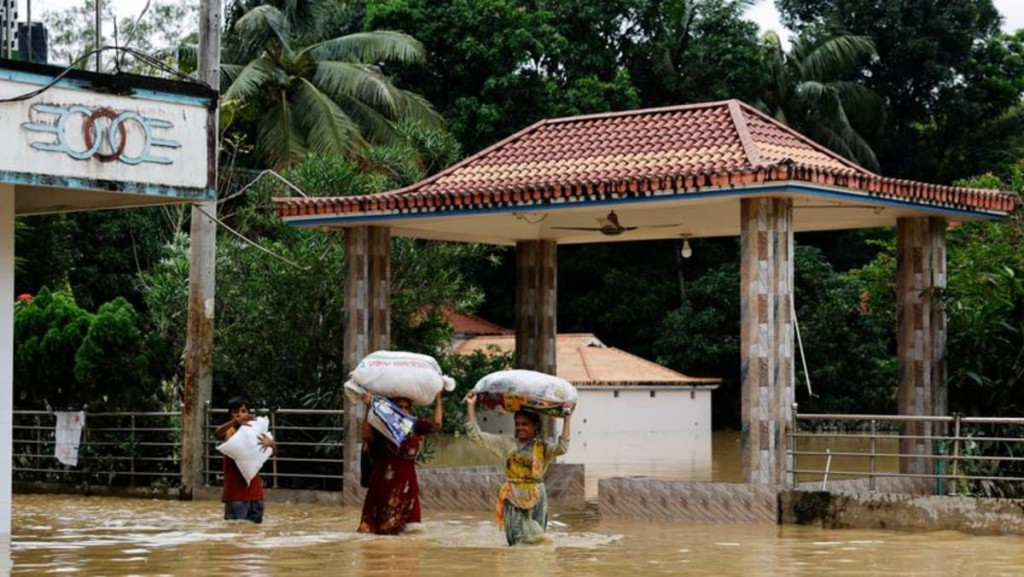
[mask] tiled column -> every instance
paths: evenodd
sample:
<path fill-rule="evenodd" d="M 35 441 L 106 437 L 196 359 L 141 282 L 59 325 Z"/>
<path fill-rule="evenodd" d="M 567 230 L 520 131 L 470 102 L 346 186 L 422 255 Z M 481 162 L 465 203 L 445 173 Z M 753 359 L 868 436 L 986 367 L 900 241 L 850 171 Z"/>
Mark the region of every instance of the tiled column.
<path fill-rule="evenodd" d="M 948 395 L 946 387 L 946 331 L 945 312 L 936 298 L 935 292 L 946 287 L 946 249 L 945 240 L 946 220 L 939 218 L 899 218 L 897 227 L 897 288 L 898 356 L 900 375 L 898 395 L 899 414 L 920 416 L 943 415 L 948 414 Z M 900 471 L 906 473 L 927 473 L 933 469 L 928 459 L 903 458 L 900 462 Z M 925 439 L 902 439 L 900 453 L 930 454 L 933 446 Z M 904 428 L 905 434 L 919 436 L 938 432 L 928 423 L 912 423 Z"/>
<path fill-rule="evenodd" d="M 346 265 L 345 294 L 345 318 L 343 362 L 345 373 L 350 372 L 362 358 L 373 351 L 390 348 L 390 300 L 391 282 L 390 259 L 390 229 L 381 227 L 356 227 L 345 230 Z M 353 498 L 358 486 L 359 472 L 360 424 L 365 415 L 361 403 L 352 403 L 345 395 L 346 428 L 344 448 L 344 467 L 343 504 L 357 505 Z"/>
<path fill-rule="evenodd" d="M 536 370 L 550 374 L 556 374 L 556 347 L 557 243 L 553 241 L 542 240 L 538 241 L 522 241 L 517 243 L 517 273 L 518 279 L 516 297 L 515 324 L 516 338 L 515 363 L 517 368 Z"/>
<path fill-rule="evenodd" d="M 745 480 L 750 483 L 775 486 L 781 483 L 784 475 L 786 436 L 794 398 L 793 329 L 791 312 L 793 285 L 793 250 L 792 201 L 787 199 L 756 198 L 741 200 L 741 367 L 742 389 L 742 463 Z"/>
<path fill-rule="evenodd" d="M 11 534 L 11 484 L 13 465 L 12 456 L 13 414 L 13 359 L 14 259 L 15 193 L 13 185 L 0 184 L 0 547 L 8 547 Z M 0 557 L 0 569 L 4 568 L 4 559 Z M 0 556 L 5 553 L 0 549 Z"/>

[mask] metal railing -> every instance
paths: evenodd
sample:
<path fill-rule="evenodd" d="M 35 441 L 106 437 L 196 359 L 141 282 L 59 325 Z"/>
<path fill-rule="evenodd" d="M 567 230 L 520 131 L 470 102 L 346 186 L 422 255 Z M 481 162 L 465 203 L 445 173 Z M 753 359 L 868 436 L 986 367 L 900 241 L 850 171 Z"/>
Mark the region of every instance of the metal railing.
<path fill-rule="evenodd" d="M 270 430 L 277 446 L 277 455 L 267 463 L 261 473 L 266 487 L 279 488 L 341 491 L 343 471 L 344 410 L 274 409 L 253 411 L 256 416 L 266 416 L 270 422 Z M 222 469 L 223 457 L 214 449 L 219 442 L 213 434 L 220 424 L 228 420 L 230 414 L 226 408 L 212 408 L 208 406 L 206 413 L 206 463 L 205 472 L 208 485 L 221 485 L 223 481 Z"/>
<path fill-rule="evenodd" d="M 53 412 L 19 410 L 13 412 L 13 463 L 14 481 L 41 482 L 69 485 L 101 485 L 131 487 L 176 487 L 180 485 L 181 414 L 177 412 L 87 412 L 79 446 L 77 466 L 64 466 L 55 458 L 56 438 L 56 416 Z M 269 417 L 278 450 L 277 455 L 266 464 L 261 473 L 268 487 L 340 491 L 343 474 L 344 411 L 338 410 L 277 409 L 255 413 Z M 222 484 L 222 458 L 215 448 L 218 442 L 213 434 L 218 424 L 227 419 L 228 410 L 206 408 L 205 468 L 207 484 L 216 486 Z"/>
<path fill-rule="evenodd" d="M 960 415 L 932 416 L 840 414 L 800 414 L 794 404 L 787 450 L 786 477 L 788 486 L 795 487 L 807 483 L 819 483 L 823 490 L 838 480 L 864 480 L 868 491 L 887 491 L 880 483 L 933 483 L 934 494 L 965 494 L 994 497 L 1024 497 L 1024 422 L 1024 418 L 967 417 Z"/>
<path fill-rule="evenodd" d="M 130 486 L 178 486 L 180 477 L 180 413 L 162 412 L 145 412 L 125 413 L 103 412 L 87 413 L 80 441 L 77 466 L 72 467 L 64 466 L 55 458 L 56 436 L 56 415 L 47 411 L 14 411 L 12 429 L 14 479 L 20 481 L 40 481 L 60 484 Z"/>

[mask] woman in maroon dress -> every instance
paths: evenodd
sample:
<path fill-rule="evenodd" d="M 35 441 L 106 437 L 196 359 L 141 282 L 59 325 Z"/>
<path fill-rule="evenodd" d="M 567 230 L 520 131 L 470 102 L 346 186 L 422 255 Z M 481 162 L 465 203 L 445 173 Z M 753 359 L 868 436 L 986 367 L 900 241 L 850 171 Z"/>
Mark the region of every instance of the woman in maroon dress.
<path fill-rule="evenodd" d="M 407 523 L 421 523 L 420 504 L 415 462 L 421 448 L 422 436 L 435 433 L 441 428 L 443 411 L 441 393 L 436 398 L 433 420 L 417 419 L 412 434 L 397 448 L 365 420 L 362 429 L 363 442 L 369 448 L 372 467 L 358 532 L 381 534 L 397 534 L 405 530 Z M 411 407 L 410 400 L 403 398 L 391 398 L 393 402 L 408 413 Z M 371 398 L 368 394 L 364 399 L 368 407 Z"/>

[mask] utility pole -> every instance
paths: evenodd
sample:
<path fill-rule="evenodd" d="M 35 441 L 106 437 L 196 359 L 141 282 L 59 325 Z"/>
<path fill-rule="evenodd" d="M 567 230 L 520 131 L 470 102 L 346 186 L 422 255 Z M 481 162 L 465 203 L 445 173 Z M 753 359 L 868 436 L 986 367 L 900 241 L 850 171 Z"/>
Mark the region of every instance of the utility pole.
<path fill-rule="evenodd" d="M 217 206 L 216 200 L 194 203 L 191 213 L 190 275 L 185 360 L 185 387 L 182 414 L 181 499 L 191 499 L 195 491 L 204 485 L 205 452 L 204 443 L 208 433 L 205 427 L 205 410 L 212 396 L 212 372 L 214 321 L 216 240 L 216 225 L 207 215 L 216 216 Z M 222 14 L 220 0 L 201 0 L 200 9 L 199 49 L 200 53 L 199 71 L 200 79 L 214 89 L 219 91 L 220 43 Z M 216 113 L 209 125 L 211 144 L 218 147 Z M 215 153 L 211 181 L 216 190 L 216 157 Z"/>
<path fill-rule="evenodd" d="M 100 49 L 102 48 L 102 0 L 95 0 L 95 43 L 94 47 L 96 51 L 95 56 L 96 73 L 102 73 L 102 62 Z"/>

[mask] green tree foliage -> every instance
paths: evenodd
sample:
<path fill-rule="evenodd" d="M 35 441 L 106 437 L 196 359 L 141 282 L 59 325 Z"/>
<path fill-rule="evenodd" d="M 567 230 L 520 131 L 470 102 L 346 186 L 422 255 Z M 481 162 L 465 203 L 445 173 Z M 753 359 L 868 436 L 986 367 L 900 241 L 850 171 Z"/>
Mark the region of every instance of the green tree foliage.
<path fill-rule="evenodd" d="M 468 1 L 464 0 L 372 0 L 367 3 L 365 29 L 389 29 L 402 31 L 421 40 L 427 52 L 426 66 L 399 69 L 398 75 L 406 85 L 418 87 L 426 99 L 433 103 L 467 151 L 474 152 L 541 118 L 635 107 L 639 102 L 628 74 L 617 58 L 625 13 L 615 11 L 631 2 L 552 2 L 530 3 L 501 0 Z"/>
<path fill-rule="evenodd" d="M 290 195 L 292 190 L 273 180 L 264 180 L 229 208 L 229 223 L 241 234 L 258 244 L 259 248 L 222 231 L 218 243 L 218 282 L 214 364 L 215 399 L 224 399 L 243 391 L 267 406 L 337 407 L 341 402 L 340 387 L 346 376 L 342 365 L 345 262 L 343 233 L 291 228 L 276 217 L 270 197 Z M 397 239 L 392 242 L 392 341 L 394 346 L 440 355 L 451 336 L 449 327 L 427 312 L 432 306 L 465 308 L 477 305 L 479 293 L 453 263 L 476 258 L 479 247 Z M 439 168 L 459 155 L 451 137 L 431 133 L 416 125 L 399 125 L 405 140 L 394 148 L 371 149 L 360 162 L 314 155 L 282 175 L 308 196 L 365 193 L 395 188 L 423 177 L 428 167 Z M 182 237 L 168 248 L 164 260 L 141 276 L 148 304 L 157 330 L 177 351 L 183 349 L 188 280 L 188 240 Z"/>
<path fill-rule="evenodd" d="M 744 17 L 744 13 L 754 2 L 747 0 L 652 0 L 639 2 L 627 56 L 630 71 L 641 93 L 645 106 L 682 104 L 703 101 L 736 98 L 753 103 L 759 96 L 766 79 L 768 56 L 758 36 L 758 26 Z"/>
<path fill-rule="evenodd" d="M 869 38 L 848 35 L 832 36 L 820 39 L 798 38 L 788 52 L 784 50 L 777 36 L 769 33 L 767 40 L 771 56 L 769 80 L 759 104 L 770 115 L 838 153 L 872 170 L 877 170 L 878 162 L 874 152 L 862 134 L 877 132 L 882 118 L 882 101 L 876 94 L 859 82 L 845 80 L 878 55 Z"/>
<path fill-rule="evenodd" d="M 112 3 L 102 3 L 103 23 L 103 45 L 130 48 L 155 56 L 169 66 L 190 71 L 195 69 L 195 50 L 178 50 L 197 43 L 198 17 L 198 4 L 179 0 L 158 0 L 146 3 L 145 8 L 131 17 L 115 17 Z M 87 1 L 56 12 L 44 12 L 41 19 L 47 25 L 51 64 L 68 65 L 77 62 L 79 68 L 95 69 L 95 59 L 82 60 L 82 56 L 95 48 L 95 0 Z M 120 52 L 106 51 L 102 56 L 105 71 L 121 70 L 152 75 L 166 75 L 165 71 Z"/>
<path fill-rule="evenodd" d="M 948 288 L 943 297 L 948 317 L 948 366 L 951 409 L 971 414 L 1010 416 L 1019 415 L 1024 406 L 1024 253 L 1020 249 L 1024 244 L 1024 228 L 1020 207 L 1007 221 L 963 223 L 948 235 Z M 1003 188 L 1000 181 L 989 175 L 959 183 L 964 185 Z M 1024 193 L 1024 179 L 1017 171 L 1009 189 Z"/>
<path fill-rule="evenodd" d="M 100 307 L 74 357 L 74 373 L 76 380 L 85 390 L 93 392 L 87 402 L 92 410 L 116 409 L 137 411 L 158 408 L 163 398 L 162 377 L 167 374 L 175 358 L 175 352 L 168 348 L 167 343 L 145 328 L 144 319 L 126 299 L 118 298 Z"/>
<path fill-rule="evenodd" d="M 886 102 L 886 123 L 876 149 L 884 173 L 943 182 L 984 170 L 984 166 L 960 164 L 973 140 L 972 133 L 1000 119 L 1009 108 L 1017 104 L 1024 89 L 1024 64 L 1020 40 L 999 34 L 1000 17 L 991 0 L 777 0 L 784 22 L 804 35 L 814 37 L 843 33 L 871 38 L 880 57 L 866 69 L 862 81 Z M 1015 133 L 1003 133 L 1001 138 L 1016 137 Z"/>
<path fill-rule="evenodd" d="M 51 292 L 44 287 L 32 301 L 18 303 L 15 309 L 14 350 L 14 373 L 15 395 L 20 407 L 33 408 L 78 409 L 91 399 L 89 392 L 78 386 L 75 376 L 75 358 L 92 322 L 92 315 L 78 307 L 70 295 L 60 292 Z"/>
<path fill-rule="evenodd" d="M 33 294 L 44 286 L 69 290 L 78 304 L 87 310 L 96 311 L 102 304 L 123 296 L 136 307 L 142 304 L 136 277 L 137 273 L 148 268 L 160 258 L 163 245 L 169 241 L 182 222 L 181 209 L 176 207 L 155 207 L 126 210 L 102 211 L 28 217 L 22 218 L 24 229 L 16 239 L 16 252 L 24 265 L 15 280 L 17 292 Z"/>
<path fill-rule="evenodd" d="M 454 391 L 444 394 L 444 416 L 443 433 L 455 433 L 461 431 L 462 425 L 466 420 L 464 398 L 480 379 L 493 372 L 510 369 L 514 366 L 514 350 L 504 353 L 494 347 L 486 351 L 477 350 L 470 354 L 452 353 L 437 358 L 445 374 L 455 379 L 457 384 Z M 427 408 L 420 412 L 422 416 L 427 416 L 431 409 Z"/>
<path fill-rule="evenodd" d="M 394 122 L 408 118 L 434 125 L 441 121 L 429 104 L 416 94 L 395 87 L 381 71 L 379 64 L 385 62 L 417 62 L 423 59 L 423 49 L 416 40 L 405 34 L 381 31 L 350 34 L 304 46 L 294 46 L 288 17 L 270 5 L 259 5 L 240 17 L 230 32 L 238 39 L 240 64 L 224 64 L 222 68 L 225 101 L 238 107 L 241 118 L 255 126 L 255 143 L 262 158 L 269 166 L 280 169 L 297 165 L 310 153 L 345 157 L 361 151 L 367 143 L 388 144 L 402 141 Z"/>
<path fill-rule="evenodd" d="M 80 308 L 68 293 L 50 291 L 44 286 L 34 300 L 17 303 L 15 310 L 14 384 L 19 408 L 81 409 L 87 405 L 94 410 L 144 410 L 156 407 L 161 393 L 160 375 L 166 372 L 169 358 L 165 344 L 147 332 L 143 319 L 126 300 L 119 299 L 105 305 L 94 315 Z"/>

